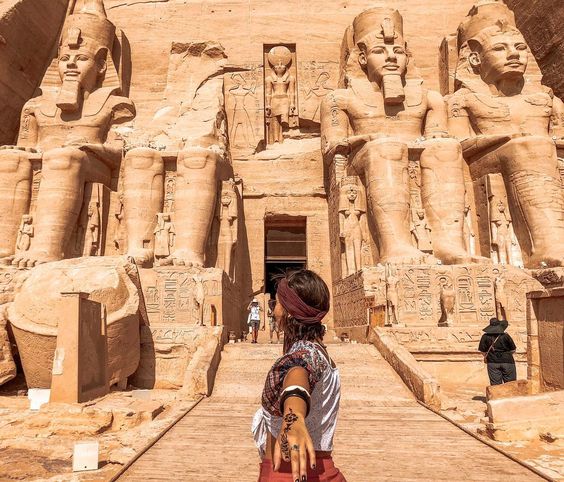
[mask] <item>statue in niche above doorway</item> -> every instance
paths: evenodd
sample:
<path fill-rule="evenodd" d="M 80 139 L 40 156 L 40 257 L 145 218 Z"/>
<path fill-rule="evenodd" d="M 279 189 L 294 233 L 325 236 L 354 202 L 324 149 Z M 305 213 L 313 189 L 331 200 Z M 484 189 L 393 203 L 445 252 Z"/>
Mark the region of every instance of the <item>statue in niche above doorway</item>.
<path fill-rule="evenodd" d="M 298 127 L 297 101 L 296 90 L 296 80 L 289 70 L 292 60 L 292 53 L 286 46 L 277 46 L 268 51 L 267 58 L 272 72 L 265 78 L 265 110 L 266 122 L 267 144 L 282 143 L 284 139 L 284 132 Z"/>

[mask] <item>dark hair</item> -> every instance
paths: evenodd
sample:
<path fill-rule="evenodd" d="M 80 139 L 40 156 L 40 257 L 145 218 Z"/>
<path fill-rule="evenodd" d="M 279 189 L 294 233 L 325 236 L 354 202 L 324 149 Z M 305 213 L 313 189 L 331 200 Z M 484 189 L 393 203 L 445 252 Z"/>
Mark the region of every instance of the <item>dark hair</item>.
<path fill-rule="evenodd" d="M 311 270 L 303 269 L 298 270 L 287 271 L 285 275 L 278 277 L 287 279 L 288 286 L 294 290 L 304 303 L 319 310 L 328 311 L 330 306 L 330 293 L 326 284 L 320 276 Z M 293 344 L 297 341 L 303 340 L 312 341 L 318 338 L 323 338 L 325 331 L 325 327 L 320 323 L 308 324 L 302 323 L 294 318 L 290 315 L 286 314 L 284 336 L 284 353 L 287 353 Z"/>

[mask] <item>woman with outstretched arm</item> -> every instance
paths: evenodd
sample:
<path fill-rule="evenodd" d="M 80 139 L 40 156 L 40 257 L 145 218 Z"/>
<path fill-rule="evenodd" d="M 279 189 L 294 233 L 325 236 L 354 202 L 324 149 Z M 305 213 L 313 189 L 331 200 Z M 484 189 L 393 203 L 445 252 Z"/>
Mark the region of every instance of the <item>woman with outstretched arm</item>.
<path fill-rule="evenodd" d="M 284 333 L 284 354 L 272 366 L 267 376 L 262 396 L 262 403 L 253 420 L 253 430 L 255 441 L 262 458 L 260 469 L 259 482 L 346 482 L 345 478 L 334 465 L 332 459 L 333 441 L 340 401 L 340 382 L 339 371 L 331 359 L 323 342 L 325 327 L 320 323 L 329 310 L 330 297 L 327 285 L 316 273 L 308 270 L 297 270 L 287 274 L 278 281 L 274 316 L 280 328 Z"/>

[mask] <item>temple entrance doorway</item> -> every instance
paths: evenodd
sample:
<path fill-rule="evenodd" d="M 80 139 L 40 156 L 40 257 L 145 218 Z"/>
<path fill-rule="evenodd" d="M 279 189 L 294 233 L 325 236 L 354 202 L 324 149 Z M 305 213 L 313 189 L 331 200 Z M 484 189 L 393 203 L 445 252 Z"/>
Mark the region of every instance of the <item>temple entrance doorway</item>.
<path fill-rule="evenodd" d="M 276 276 L 281 274 L 290 269 L 298 269 L 307 267 L 307 241 L 306 233 L 307 221 L 306 217 L 300 216 L 270 216 L 265 219 L 265 292 L 274 297 L 275 293 L 276 280 Z"/>

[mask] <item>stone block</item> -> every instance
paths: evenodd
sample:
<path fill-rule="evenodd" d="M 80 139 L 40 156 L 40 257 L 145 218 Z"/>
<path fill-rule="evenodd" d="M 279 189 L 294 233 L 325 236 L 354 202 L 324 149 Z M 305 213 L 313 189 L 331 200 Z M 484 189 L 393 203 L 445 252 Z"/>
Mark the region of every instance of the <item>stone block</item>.
<path fill-rule="evenodd" d="M 54 357 L 57 346 L 57 337 L 60 331 L 59 322 L 68 316 L 68 300 L 60 293 L 78 291 L 89 294 L 89 300 L 105 305 L 107 325 L 108 364 L 107 377 L 110 386 L 124 380 L 136 370 L 139 360 L 139 292 L 133 281 L 136 274 L 136 266 L 124 257 L 85 257 L 44 264 L 35 268 L 22 285 L 8 309 L 8 319 L 12 327 L 20 355 L 28 386 L 34 388 L 50 388 Z"/>
<path fill-rule="evenodd" d="M 56 347 L 53 364 L 51 387 L 51 402 L 79 403 L 103 396 L 109 392 L 107 331 L 106 320 L 103 306 L 99 303 L 89 300 L 86 293 L 62 293 L 67 312 L 60 321 Z"/>
<path fill-rule="evenodd" d="M 519 396 L 533 395 L 533 388 L 531 383 L 526 380 L 514 380 L 516 381 L 509 382 L 499 385 L 491 385 L 486 388 L 486 400 L 492 400 L 508 398 Z"/>

